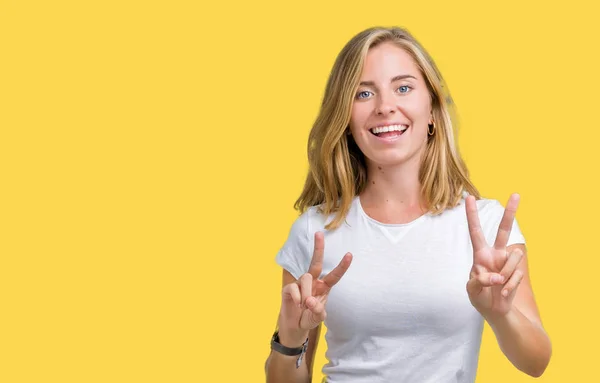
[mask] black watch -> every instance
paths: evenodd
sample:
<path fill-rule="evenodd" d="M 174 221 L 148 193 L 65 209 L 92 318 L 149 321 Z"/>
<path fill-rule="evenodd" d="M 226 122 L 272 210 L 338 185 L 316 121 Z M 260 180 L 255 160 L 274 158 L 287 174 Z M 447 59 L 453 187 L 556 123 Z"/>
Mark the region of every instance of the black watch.
<path fill-rule="evenodd" d="M 300 355 L 296 362 L 296 368 L 299 368 L 303 357 L 306 352 L 309 340 L 308 337 L 301 347 L 293 348 L 287 347 L 281 344 L 279 340 L 279 334 L 276 330 L 272 337 L 271 344 L 271 349 L 284 355 L 293 356 Z"/>

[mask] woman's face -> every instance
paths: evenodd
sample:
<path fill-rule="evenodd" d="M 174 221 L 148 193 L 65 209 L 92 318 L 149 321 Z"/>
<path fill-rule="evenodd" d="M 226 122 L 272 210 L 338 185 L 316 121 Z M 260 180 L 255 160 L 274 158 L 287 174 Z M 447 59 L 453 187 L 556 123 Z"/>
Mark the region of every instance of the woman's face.
<path fill-rule="evenodd" d="M 369 49 L 360 79 L 360 84 L 353 101 L 350 125 L 351 134 L 360 149 L 371 164 L 386 166 L 402 164 L 412 159 L 420 162 L 421 156 L 426 146 L 428 125 L 431 121 L 431 104 L 429 92 L 420 71 L 411 56 L 393 43 L 388 42 Z"/>

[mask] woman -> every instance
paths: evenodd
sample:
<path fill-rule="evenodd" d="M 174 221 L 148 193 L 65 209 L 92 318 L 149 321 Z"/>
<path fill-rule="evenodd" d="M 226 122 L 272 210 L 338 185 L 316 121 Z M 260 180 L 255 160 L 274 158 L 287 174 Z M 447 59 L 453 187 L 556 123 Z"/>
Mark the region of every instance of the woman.
<path fill-rule="evenodd" d="M 484 319 L 489 323 L 504 354 L 516 368 L 532 376 L 541 376 L 551 356 L 551 343 L 542 326 L 528 276 L 525 241 L 514 218 L 519 196 L 511 195 L 505 210 L 499 202 L 480 197 L 458 152 L 454 137 L 452 102 L 434 61 L 408 31 L 400 28 L 370 28 L 353 37 L 339 54 L 330 76 L 319 115 L 310 134 L 308 148 L 310 169 L 303 192 L 294 206 L 303 213 L 293 224 L 288 238 L 275 260 L 283 267 L 282 304 L 266 368 L 267 382 L 310 382 L 321 324 L 325 320 L 328 364 L 322 368 L 328 382 L 473 382 L 475 378 Z"/>

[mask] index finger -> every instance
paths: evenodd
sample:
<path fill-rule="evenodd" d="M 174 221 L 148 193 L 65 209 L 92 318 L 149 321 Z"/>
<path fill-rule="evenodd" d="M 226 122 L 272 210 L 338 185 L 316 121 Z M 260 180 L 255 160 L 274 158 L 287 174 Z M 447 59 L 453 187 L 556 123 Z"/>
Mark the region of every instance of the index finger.
<path fill-rule="evenodd" d="M 314 280 L 318 279 L 322 271 L 324 251 L 324 236 L 322 232 L 315 232 L 314 239 L 314 248 L 313 255 L 310 266 L 308 272 L 312 275 Z"/>
<path fill-rule="evenodd" d="M 482 229 L 481 228 L 475 197 L 469 195 L 466 199 L 466 211 L 469 231 L 473 247 L 474 253 L 487 247 L 487 243 Z"/>
<path fill-rule="evenodd" d="M 514 193 L 510 197 L 505 209 L 502 219 L 499 226 L 495 242 L 493 248 L 501 250 L 505 248 L 508 242 L 510 234 L 516 213 L 520 198 L 519 194 Z"/>

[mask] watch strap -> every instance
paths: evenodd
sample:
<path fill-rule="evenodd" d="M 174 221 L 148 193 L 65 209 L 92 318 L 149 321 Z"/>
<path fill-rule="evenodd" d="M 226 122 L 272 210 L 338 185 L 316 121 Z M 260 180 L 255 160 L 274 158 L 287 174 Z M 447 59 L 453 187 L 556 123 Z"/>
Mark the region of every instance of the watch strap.
<path fill-rule="evenodd" d="M 304 354 L 306 352 L 309 340 L 307 337 L 306 341 L 299 347 L 293 348 L 287 347 L 281 344 L 279 338 L 279 334 L 276 330 L 271 340 L 271 349 L 275 351 L 284 355 L 293 356 L 300 355 L 296 363 L 296 368 L 299 368 Z"/>

